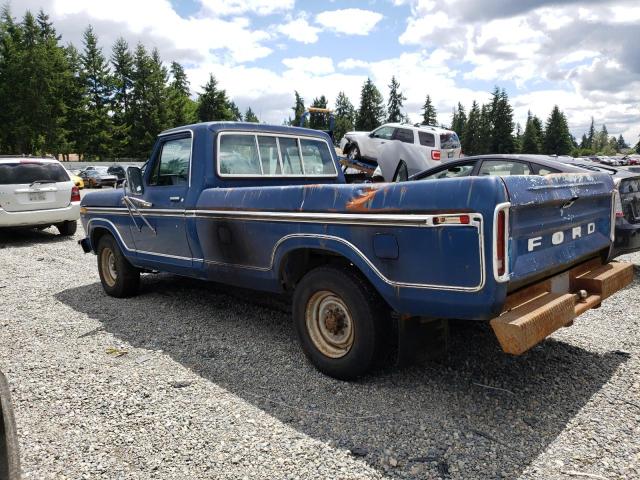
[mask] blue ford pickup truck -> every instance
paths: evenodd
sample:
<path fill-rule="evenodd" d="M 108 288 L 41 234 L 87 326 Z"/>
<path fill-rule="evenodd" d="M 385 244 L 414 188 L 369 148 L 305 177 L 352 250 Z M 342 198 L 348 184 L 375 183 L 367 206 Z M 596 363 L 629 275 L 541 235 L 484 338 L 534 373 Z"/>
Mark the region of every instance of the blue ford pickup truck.
<path fill-rule="evenodd" d="M 80 242 L 85 252 L 96 253 L 100 277 L 105 293 L 119 298 L 137 294 L 141 272 L 159 271 L 253 289 L 290 294 L 294 321 L 304 352 L 321 372 L 345 380 L 364 374 L 396 334 L 416 338 L 412 326 L 450 318 L 490 322 L 504 352 L 521 354 L 561 327 L 570 325 L 574 318 L 632 281 L 633 265 L 608 261 L 612 240 L 613 182 L 608 174 L 592 173 L 500 177 L 492 176 L 390 183 L 348 184 L 327 134 L 302 128 L 216 121 L 176 128 L 160 134 L 144 171 L 130 166 L 124 188 L 91 193 L 82 200 L 81 217 L 86 237 Z"/>

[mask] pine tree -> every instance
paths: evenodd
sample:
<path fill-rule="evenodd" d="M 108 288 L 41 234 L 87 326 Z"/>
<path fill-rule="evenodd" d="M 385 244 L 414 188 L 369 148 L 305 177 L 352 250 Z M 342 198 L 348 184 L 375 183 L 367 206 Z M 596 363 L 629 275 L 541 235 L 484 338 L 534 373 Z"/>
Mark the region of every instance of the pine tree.
<path fill-rule="evenodd" d="M 526 125 L 522 140 L 521 153 L 530 154 L 539 154 L 542 150 L 542 124 L 540 120 L 537 116 L 532 116 L 530 111 L 529 111 Z"/>
<path fill-rule="evenodd" d="M 356 126 L 357 130 L 370 131 L 380 126 L 385 116 L 384 104 L 382 94 L 368 77 L 361 90 L 360 106 L 357 115 Z"/>
<path fill-rule="evenodd" d="M 170 68 L 171 81 L 168 87 L 169 120 L 168 121 L 170 127 L 174 127 L 193 123 L 197 120 L 195 114 L 196 108 L 196 104 L 190 97 L 190 89 L 187 77 L 182 65 L 176 62 L 172 62 Z"/>
<path fill-rule="evenodd" d="M 603 124 L 600 131 L 594 134 L 592 147 L 595 153 L 604 153 L 605 149 L 609 146 L 609 137 L 607 128 L 605 124 Z"/>
<path fill-rule="evenodd" d="M 437 125 L 437 113 L 436 109 L 433 105 L 429 94 L 428 96 L 427 94 L 425 102 L 423 106 L 423 116 L 422 125 L 430 125 L 434 126 Z"/>
<path fill-rule="evenodd" d="M 580 145 L 580 149 L 583 150 L 589 149 L 590 148 L 588 145 L 588 138 L 586 134 L 587 133 L 583 133 Z"/>
<path fill-rule="evenodd" d="M 345 133 L 354 130 L 356 112 L 354 106 L 344 92 L 339 92 L 335 102 L 335 109 L 334 114 L 335 118 L 334 133 L 334 140 L 337 144 L 341 140 Z"/>
<path fill-rule="evenodd" d="M 591 122 L 589 130 L 587 136 L 587 141 L 586 148 L 592 149 L 593 150 L 597 150 L 594 144 L 596 132 L 595 133 L 594 119 L 595 118 L 591 117 Z"/>
<path fill-rule="evenodd" d="M 309 118 L 309 128 L 319 130 L 327 130 L 328 128 L 327 115 L 323 113 L 310 113 Z M 328 102 L 325 96 L 321 95 L 322 96 L 318 98 L 314 98 L 311 107 L 320 108 L 327 108 Z"/>
<path fill-rule="evenodd" d="M 217 121 L 232 120 L 233 114 L 229 106 L 229 102 L 226 95 L 226 91 L 218 88 L 217 80 L 211 73 L 209 79 L 206 85 L 202 87 L 204 90 L 199 96 L 197 113 L 199 121 L 203 122 L 212 121 Z"/>
<path fill-rule="evenodd" d="M 113 155 L 118 158 L 129 156 L 131 139 L 130 134 L 132 123 L 130 108 L 133 85 L 133 56 L 130 51 L 128 44 L 125 39 L 121 37 L 116 40 L 112 48 L 111 63 L 113 68 L 112 75 L 114 91 L 111 101 L 111 107 L 113 118 L 114 129 L 113 138 Z"/>
<path fill-rule="evenodd" d="M 234 101 L 229 101 L 228 106 L 229 109 L 231 113 L 231 116 L 230 120 L 235 121 L 239 121 L 240 123 L 243 119 L 242 114 L 237 106 Z"/>
<path fill-rule="evenodd" d="M 402 112 L 403 102 L 407 98 L 399 91 L 400 85 L 394 76 L 392 76 L 391 83 L 389 86 L 390 91 L 387 106 L 388 117 L 386 122 L 393 123 L 397 123 L 402 122 L 405 118 L 405 114 Z"/>
<path fill-rule="evenodd" d="M 69 45 L 65 50 L 68 67 L 69 65 L 68 73 L 65 78 L 65 85 L 63 99 L 66 109 L 66 113 L 63 126 L 66 133 L 65 141 L 59 151 L 68 162 L 70 153 L 82 153 L 80 146 L 77 141 L 77 135 L 82 129 L 82 124 L 86 110 L 87 99 L 85 95 L 85 87 L 81 71 L 82 70 L 80 56 L 79 52 L 73 45 Z"/>
<path fill-rule="evenodd" d="M 523 134 L 521 126 L 519 122 L 516 125 L 516 133 L 514 139 L 514 145 L 515 151 L 516 153 L 520 153 L 522 149 L 522 138 Z"/>
<path fill-rule="evenodd" d="M 462 135 L 462 150 L 467 155 L 475 155 L 479 154 L 481 146 L 480 137 L 480 109 L 476 101 L 474 100 L 470 109 L 468 119 L 465 125 L 464 131 Z"/>
<path fill-rule="evenodd" d="M 546 123 L 544 138 L 544 153 L 548 154 L 563 155 L 568 155 L 571 151 L 573 146 L 566 118 L 563 112 L 562 113 L 556 104 L 553 109 Z"/>
<path fill-rule="evenodd" d="M 294 92 L 295 96 L 295 101 L 294 105 L 292 109 L 294 113 L 294 119 L 289 118 L 288 124 L 292 126 L 301 126 L 300 123 L 301 119 L 305 112 L 306 108 L 305 109 L 304 99 L 300 95 L 297 90 Z M 307 127 L 308 125 L 308 120 L 307 118 L 302 126 Z"/>
<path fill-rule="evenodd" d="M 515 149 L 513 134 L 513 111 L 508 101 L 508 97 L 505 90 L 495 87 L 490 109 L 491 127 L 491 141 L 488 153 L 513 153 Z"/>
<path fill-rule="evenodd" d="M 244 121 L 247 122 L 255 123 L 259 123 L 259 119 L 258 118 L 252 110 L 251 107 L 248 107 L 245 113 L 244 117 Z"/>
<path fill-rule="evenodd" d="M 454 108 L 452 116 L 451 126 L 451 130 L 456 132 L 462 144 L 464 135 L 464 131 L 466 126 L 467 118 L 465 110 L 462 104 L 458 101 L 457 109 Z"/>
<path fill-rule="evenodd" d="M 90 158 L 97 158 L 102 159 L 111 155 L 112 151 L 112 136 L 113 124 L 110 112 L 110 100 L 113 93 L 112 87 L 113 83 L 107 62 L 98 43 L 98 39 L 90 25 L 83 34 L 84 52 L 80 55 L 81 65 L 81 78 L 84 84 L 86 100 L 86 109 L 79 133 L 79 150 Z"/>
<path fill-rule="evenodd" d="M 485 154 L 492 153 L 493 136 L 492 133 L 493 129 L 492 120 L 492 110 L 491 105 L 483 104 L 480 110 L 479 135 L 478 136 L 478 154 Z"/>
<path fill-rule="evenodd" d="M 640 154 L 640 140 L 639 140 L 635 147 L 635 149 L 636 153 Z M 639 137 L 640 139 L 640 136 Z"/>
<path fill-rule="evenodd" d="M 617 140 L 618 151 L 620 151 L 629 148 L 629 146 L 624 139 L 622 135 L 623 134 L 620 134 Z"/>

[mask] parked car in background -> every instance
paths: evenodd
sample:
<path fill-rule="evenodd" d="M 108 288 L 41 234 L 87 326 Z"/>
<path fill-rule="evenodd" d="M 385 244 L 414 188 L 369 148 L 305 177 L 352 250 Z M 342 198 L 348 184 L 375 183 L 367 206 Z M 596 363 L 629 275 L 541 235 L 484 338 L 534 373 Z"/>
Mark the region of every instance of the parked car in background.
<path fill-rule="evenodd" d="M 117 178 L 117 186 L 122 185 L 125 179 L 126 171 L 130 165 L 124 165 L 121 164 L 117 165 L 113 165 L 107 168 L 107 174 L 115 175 Z"/>
<path fill-rule="evenodd" d="M 105 166 L 103 171 L 98 167 L 89 167 L 79 173 L 81 177 L 88 188 L 101 188 L 104 186 L 116 187 L 118 179 L 115 175 L 108 174 Z"/>
<path fill-rule="evenodd" d="M 67 172 L 77 188 L 80 189 L 80 190 L 84 188 L 84 182 L 82 178 L 78 175 L 72 171 L 67 170 Z"/>
<path fill-rule="evenodd" d="M 46 158 L 31 158 L 10 157 L 0 159 L 0 227 L 34 227 L 45 228 L 55 224 L 61 235 L 72 235 L 76 232 L 79 216 L 80 194 L 64 167 L 57 160 Z"/>
<path fill-rule="evenodd" d="M 347 132 L 341 141 L 342 152 L 350 159 L 368 161 L 378 167 L 380 175 L 387 181 L 391 181 L 401 161 L 405 163 L 409 176 L 429 168 L 434 167 L 444 162 L 455 160 L 461 156 L 461 145 L 457 134 L 453 131 L 431 126 L 414 126 L 406 124 L 390 123 L 382 126 L 371 132 Z"/>
<path fill-rule="evenodd" d="M 570 157 L 550 157 L 542 155 L 485 155 L 481 156 L 466 157 L 462 160 L 422 172 L 412 177 L 411 180 L 451 178 L 470 176 L 547 175 L 557 173 L 599 172 L 611 175 L 618 193 L 615 207 L 615 240 L 612 250 L 612 258 L 624 254 L 640 250 L 640 174 L 623 169 L 597 163 L 582 159 L 574 159 Z"/>

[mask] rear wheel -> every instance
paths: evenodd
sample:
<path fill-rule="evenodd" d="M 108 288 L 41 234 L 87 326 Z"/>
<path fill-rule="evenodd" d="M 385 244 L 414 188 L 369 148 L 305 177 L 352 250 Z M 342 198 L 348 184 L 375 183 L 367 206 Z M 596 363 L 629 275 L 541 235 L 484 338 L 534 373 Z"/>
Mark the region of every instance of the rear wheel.
<path fill-rule="evenodd" d="M 140 277 L 140 271 L 129 263 L 120 250 L 115 239 L 110 235 L 105 235 L 99 240 L 97 253 L 98 261 L 98 270 L 103 288 L 108 295 L 121 298 L 133 296 L 138 293 Z"/>
<path fill-rule="evenodd" d="M 346 380 L 357 378 L 369 370 L 381 348 L 382 325 L 387 308 L 370 284 L 357 273 L 344 267 L 324 266 L 315 269 L 305 275 L 295 289 L 293 301 L 294 322 L 304 353 L 320 371 L 335 378 Z"/>
<path fill-rule="evenodd" d="M 76 233 L 77 229 L 77 221 L 67 221 L 56 224 L 56 227 L 61 235 L 66 236 L 72 236 Z"/>

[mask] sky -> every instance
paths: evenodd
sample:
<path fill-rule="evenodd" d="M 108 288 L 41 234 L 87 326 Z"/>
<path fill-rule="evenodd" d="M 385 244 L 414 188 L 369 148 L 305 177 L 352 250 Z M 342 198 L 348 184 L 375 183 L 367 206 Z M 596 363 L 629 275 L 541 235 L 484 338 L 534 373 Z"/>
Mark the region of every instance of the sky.
<path fill-rule="evenodd" d="M 344 91 L 357 108 L 363 82 L 370 76 L 387 100 L 391 76 L 395 75 L 406 98 L 404 107 L 412 122 L 418 122 L 427 93 L 438 108 L 438 123 L 450 124 L 452 108 L 460 101 L 468 111 L 472 101 L 487 102 L 494 85 L 506 89 L 514 108 L 515 120 L 524 126 L 528 110 L 545 120 L 556 103 L 567 115 L 571 131 L 579 140 L 594 117 L 597 128 L 604 122 L 610 134 L 623 135 L 628 143 L 635 144 L 640 133 L 640 0 L 367 0 L 363 1 L 261 0 L 11 0 L 11 13 L 20 19 L 27 9 L 35 12 L 41 8 L 50 15 L 63 41 L 81 47 L 82 31 L 91 23 L 107 57 L 115 40 L 122 35 L 133 48 L 138 42 L 159 50 L 164 62 L 178 61 L 185 67 L 194 96 L 200 91 L 211 72 L 243 112 L 249 105 L 262 121 L 279 124 L 290 116 L 296 89 L 309 105 L 314 98 L 324 94 L 332 105 L 339 91 Z"/>

